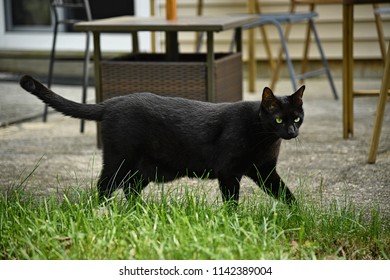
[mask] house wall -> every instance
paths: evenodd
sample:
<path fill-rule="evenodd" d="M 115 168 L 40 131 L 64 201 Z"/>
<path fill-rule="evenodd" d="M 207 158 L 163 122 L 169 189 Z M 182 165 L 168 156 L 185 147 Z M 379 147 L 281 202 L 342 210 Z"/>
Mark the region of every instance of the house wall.
<path fill-rule="evenodd" d="M 324 5 L 316 5 L 316 11 L 320 14 L 316 21 L 316 26 L 324 49 L 328 59 L 334 59 L 338 60 L 342 58 L 342 4 L 328 4 Z M 355 58 L 364 60 L 369 59 L 380 59 L 380 51 L 378 41 L 378 36 L 376 30 L 372 5 L 355 5 L 354 54 Z M 247 1 L 243 0 L 239 1 L 235 0 L 206 0 L 204 3 L 203 15 L 210 15 L 242 13 L 247 13 Z M 291 33 L 289 47 L 292 58 L 297 59 L 301 59 L 303 50 L 302 46 L 305 36 L 305 24 L 294 24 Z M 261 12 L 289 12 L 290 0 L 259 0 Z M 178 0 L 178 17 L 186 15 L 196 15 L 197 0 Z M 233 32 L 226 31 L 216 35 L 216 49 L 222 51 L 226 51 Z M 179 35 L 180 41 L 180 48 L 185 51 L 194 51 L 194 34 L 188 33 L 183 33 Z M 279 47 L 279 38 L 274 27 L 268 25 L 266 28 L 275 55 L 278 51 Z M 257 45 L 256 54 L 258 59 L 266 59 L 266 54 L 262 45 L 264 41 L 259 32 L 256 32 L 257 39 L 256 44 Z M 390 15 L 383 17 L 383 24 L 386 40 L 388 41 L 390 37 Z M 165 1 L 157 1 L 157 10 L 160 15 L 165 16 Z M 318 53 L 314 45 L 313 46 L 310 53 L 312 58 L 318 58 Z M 300 5 L 297 10 L 300 11 L 309 11 L 308 5 Z M 163 44 L 163 36 L 160 36 L 158 41 L 161 47 Z M 244 34 L 244 44 L 247 44 L 247 34 Z M 246 58 L 246 48 L 244 45 L 244 58 Z"/>

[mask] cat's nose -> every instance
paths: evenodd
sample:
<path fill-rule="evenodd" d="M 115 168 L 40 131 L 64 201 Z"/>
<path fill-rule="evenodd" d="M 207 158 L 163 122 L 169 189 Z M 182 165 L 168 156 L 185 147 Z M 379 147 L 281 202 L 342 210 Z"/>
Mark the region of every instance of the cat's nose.
<path fill-rule="evenodd" d="M 293 138 L 297 136 L 298 134 L 298 130 L 294 125 L 290 125 L 287 129 L 287 134 L 289 138 Z"/>

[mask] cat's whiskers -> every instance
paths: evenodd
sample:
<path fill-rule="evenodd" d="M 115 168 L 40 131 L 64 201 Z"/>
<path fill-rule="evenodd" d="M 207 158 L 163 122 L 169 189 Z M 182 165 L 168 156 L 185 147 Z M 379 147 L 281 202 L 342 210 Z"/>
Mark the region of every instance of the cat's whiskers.
<path fill-rule="evenodd" d="M 296 147 L 300 146 L 301 142 L 299 137 L 296 137 L 295 140 Z"/>

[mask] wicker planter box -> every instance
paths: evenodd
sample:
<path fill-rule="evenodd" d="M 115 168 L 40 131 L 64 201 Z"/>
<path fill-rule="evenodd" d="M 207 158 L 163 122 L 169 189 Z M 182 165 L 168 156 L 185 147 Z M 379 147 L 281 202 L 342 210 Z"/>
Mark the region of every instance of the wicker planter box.
<path fill-rule="evenodd" d="M 115 96 L 138 92 L 150 92 L 166 96 L 175 96 L 204 101 L 207 101 L 207 67 L 205 54 L 181 54 L 178 61 L 165 61 L 165 54 L 137 54 L 118 58 L 111 60 L 103 60 L 101 63 L 102 96 L 104 100 Z M 215 55 L 214 76 L 215 74 L 215 92 L 216 102 L 232 102 L 242 100 L 242 62 L 240 53 L 224 53 Z"/>

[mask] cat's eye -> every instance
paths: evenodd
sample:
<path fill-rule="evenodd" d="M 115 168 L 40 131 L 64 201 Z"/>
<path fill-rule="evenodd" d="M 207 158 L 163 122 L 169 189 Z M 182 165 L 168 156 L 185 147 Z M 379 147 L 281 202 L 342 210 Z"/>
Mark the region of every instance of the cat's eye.
<path fill-rule="evenodd" d="M 297 123 L 301 120 L 300 117 L 298 117 L 294 119 L 294 122 Z"/>
<path fill-rule="evenodd" d="M 281 124 L 283 121 L 283 119 L 278 117 L 275 119 L 275 120 L 277 124 Z"/>

